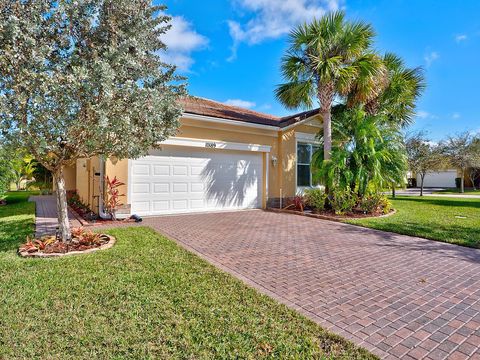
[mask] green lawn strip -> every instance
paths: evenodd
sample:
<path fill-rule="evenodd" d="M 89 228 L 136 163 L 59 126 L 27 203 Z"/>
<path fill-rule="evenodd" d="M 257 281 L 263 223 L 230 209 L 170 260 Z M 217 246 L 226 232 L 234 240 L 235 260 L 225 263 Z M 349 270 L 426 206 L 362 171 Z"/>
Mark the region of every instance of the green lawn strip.
<path fill-rule="evenodd" d="M 180 358 L 184 359 L 223 358 L 281 358 L 370 359 L 374 356 L 335 335 L 325 331 L 313 322 L 210 265 L 149 228 L 124 228 L 107 231 L 118 239 L 112 249 L 91 254 L 57 259 L 23 259 L 15 255 L 14 245 L 19 243 L 18 239 L 32 231 L 33 204 L 17 203 L 3 208 L 0 220 L 2 244 L 7 243 L 0 252 L 0 358 L 122 359 L 131 358 Z"/>
<path fill-rule="evenodd" d="M 0 206 L 0 252 L 11 251 L 10 255 L 13 256 L 16 250 L 21 243 L 25 242 L 26 237 L 32 235 L 34 230 L 35 212 L 35 203 L 27 201 L 29 196 L 37 193 L 34 192 L 27 192 L 22 191 L 18 192 L 9 192 L 7 198 L 7 205 Z"/>
<path fill-rule="evenodd" d="M 397 210 L 396 214 L 389 217 L 381 218 L 347 220 L 348 224 L 349 223 L 386 231 L 415 236 L 471 247 L 480 248 L 480 238 L 478 230 L 480 227 L 480 199 L 455 198 L 437 197 L 423 197 L 399 196 L 395 199 L 392 199 L 393 207 Z"/>

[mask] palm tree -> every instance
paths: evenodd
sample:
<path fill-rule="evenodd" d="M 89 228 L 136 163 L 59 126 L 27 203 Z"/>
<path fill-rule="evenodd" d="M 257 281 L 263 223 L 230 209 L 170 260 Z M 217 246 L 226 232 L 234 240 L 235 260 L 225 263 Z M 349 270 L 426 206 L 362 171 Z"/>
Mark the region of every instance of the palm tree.
<path fill-rule="evenodd" d="M 276 90 L 276 96 L 282 104 L 288 108 L 294 109 L 301 108 L 314 108 L 314 98 L 319 102 L 321 115 L 323 119 L 324 159 L 330 160 L 332 144 L 331 133 L 331 110 L 333 101 L 336 95 L 345 95 L 355 89 L 357 99 L 366 102 L 373 98 L 377 97 L 382 89 L 377 80 L 386 72 L 382 59 L 369 51 L 375 34 L 372 26 L 363 22 L 347 22 L 343 11 L 329 13 L 318 20 L 314 20 L 309 24 L 303 24 L 292 31 L 290 35 L 291 47 L 282 59 L 281 69 L 283 76 L 287 82 L 278 86 Z"/>
<path fill-rule="evenodd" d="M 386 53 L 382 59 L 387 71 L 387 75 L 376 80 L 377 83 L 385 82 L 385 85 L 376 97 L 372 97 L 366 102 L 359 100 L 353 91 L 349 96 L 350 103 L 364 104 L 366 112 L 372 115 L 383 115 L 390 123 L 402 127 L 411 125 L 415 112 L 416 102 L 425 88 L 425 79 L 422 67 L 410 68 L 406 67 L 403 60 L 395 54 L 390 53 Z"/>

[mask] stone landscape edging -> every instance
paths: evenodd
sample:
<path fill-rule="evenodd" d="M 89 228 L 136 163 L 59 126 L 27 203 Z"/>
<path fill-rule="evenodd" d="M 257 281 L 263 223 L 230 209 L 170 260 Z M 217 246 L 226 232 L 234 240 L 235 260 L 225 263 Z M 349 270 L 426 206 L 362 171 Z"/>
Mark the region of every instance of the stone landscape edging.
<path fill-rule="evenodd" d="M 398 212 L 394 209 L 387 214 L 376 216 L 351 217 L 338 217 L 325 215 L 321 214 L 309 213 L 293 210 L 283 209 L 272 208 L 268 208 L 265 210 L 280 213 L 285 213 L 297 215 L 326 220 L 338 222 L 344 222 L 345 220 L 358 219 L 367 219 L 382 218 L 392 216 Z"/>
<path fill-rule="evenodd" d="M 97 251 L 106 250 L 112 248 L 116 242 L 116 238 L 110 235 L 102 234 L 108 237 L 109 241 L 107 243 L 95 248 L 91 248 L 86 250 L 80 251 L 74 251 L 63 253 L 44 253 L 40 252 L 28 253 L 27 251 L 19 252 L 18 253 L 21 257 L 26 258 L 44 258 L 61 257 L 73 255 L 78 255 L 92 253 Z"/>

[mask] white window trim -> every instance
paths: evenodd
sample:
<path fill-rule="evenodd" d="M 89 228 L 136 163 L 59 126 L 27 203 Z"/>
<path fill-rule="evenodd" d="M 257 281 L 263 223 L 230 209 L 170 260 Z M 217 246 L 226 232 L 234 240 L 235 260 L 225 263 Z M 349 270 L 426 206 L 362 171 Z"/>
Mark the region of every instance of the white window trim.
<path fill-rule="evenodd" d="M 320 142 L 316 140 L 316 136 L 312 134 L 297 133 L 296 135 L 295 154 L 296 158 L 295 167 L 295 186 L 297 194 L 301 194 L 307 189 L 322 188 L 322 185 L 312 185 L 312 175 L 310 171 L 310 186 L 298 186 L 298 165 L 306 165 L 308 164 L 298 162 L 298 144 L 304 145 L 308 145 L 311 147 L 320 145 Z M 308 136 L 301 136 L 306 134 Z M 297 134 L 301 134 L 298 137 Z M 313 141 L 309 140 L 313 138 Z M 311 155 L 313 154 L 311 150 Z M 307 165 L 311 165 L 311 163 Z"/>
<path fill-rule="evenodd" d="M 296 131 L 295 136 L 298 142 L 304 143 L 315 144 L 320 145 L 320 141 L 317 138 L 316 134 L 297 132 Z"/>

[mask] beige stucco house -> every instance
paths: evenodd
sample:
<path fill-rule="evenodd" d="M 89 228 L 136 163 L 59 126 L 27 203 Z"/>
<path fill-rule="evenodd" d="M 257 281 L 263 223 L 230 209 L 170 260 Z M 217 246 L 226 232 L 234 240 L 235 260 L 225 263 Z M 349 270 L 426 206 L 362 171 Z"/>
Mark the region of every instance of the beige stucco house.
<path fill-rule="evenodd" d="M 143 216 L 179 213 L 257 208 L 263 208 L 284 198 L 291 197 L 306 187 L 312 186 L 310 166 L 311 155 L 318 143 L 315 136 L 323 124 L 317 109 L 285 117 L 278 117 L 201 98 L 190 98 L 183 103 L 184 113 L 180 120 L 181 125 L 176 135 L 161 143 L 159 149 L 152 149 L 147 156 L 139 159 L 109 159 L 105 161 L 99 158 L 77 160 L 76 166 L 66 169 L 66 185 L 68 190 L 76 190 L 82 200 L 101 215 L 103 211 L 101 192 L 104 187 L 103 176 L 116 177 L 125 184 L 123 201 L 126 205 L 120 212 L 124 214 L 137 214 Z"/>

